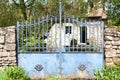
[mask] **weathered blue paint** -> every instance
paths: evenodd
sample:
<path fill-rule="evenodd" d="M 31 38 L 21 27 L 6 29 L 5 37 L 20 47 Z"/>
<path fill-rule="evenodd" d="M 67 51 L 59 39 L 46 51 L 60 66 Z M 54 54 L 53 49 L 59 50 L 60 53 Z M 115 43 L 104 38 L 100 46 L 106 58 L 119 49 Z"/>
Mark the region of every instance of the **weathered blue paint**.
<path fill-rule="evenodd" d="M 60 56 L 62 56 L 62 74 L 65 76 L 67 76 L 71 74 L 74 75 L 72 74 L 76 75 L 79 70 L 78 71 L 78 66 L 82 64 L 84 64 L 86 66 L 86 70 L 90 72 L 90 74 L 93 74 L 94 70 L 95 69 L 99 68 L 103 66 L 103 54 L 99 53 L 95 54 L 97 53 L 92 54 L 90 53 L 79 53 L 81 54 L 77 53 L 76 54 L 70 53 L 71 54 L 66 53 L 61 54 L 63 55 L 59 54 L 54 54 L 48 53 L 50 54 L 46 53 L 42 54 L 37 54 L 31 53 L 33 54 L 28 53 L 26 54 L 18 54 L 18 65 L 22 67 L 28 72 L 29 76 L 42 77 L 46 75 L 47 74 L 53 75 L 57 75 L 59 72 L 59 64 Z M 43 70 L 41 71 L 40 72 L 35 69 L 36 64 L 37 65 L 41 65 L 43 66 Z"/>

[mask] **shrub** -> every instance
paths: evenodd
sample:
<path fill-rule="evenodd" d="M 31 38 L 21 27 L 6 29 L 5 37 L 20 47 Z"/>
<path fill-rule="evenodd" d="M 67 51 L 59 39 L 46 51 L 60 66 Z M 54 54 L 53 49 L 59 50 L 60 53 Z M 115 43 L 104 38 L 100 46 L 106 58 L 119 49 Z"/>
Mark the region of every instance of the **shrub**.
<path fill-rule="evenodd" d="M 104 67 L 95 71 L 94 76 L 95 74 L 95 80 L 120 80 L 120 67 L 118 66 L 107 66 L 105 67 Z"/>
<path fill-rule="evenodd" d="M 8 80 L 8 78 L 4 71 L 0 71 L 0 80 Z"/>
<path fill-rule="evenodd" d="M 11 67 L 7 67 L 4 71 L 0 71 L 0 80 L 28 80 L 29 79 L 27 75 L 26 74 L 25 70 L 23 68 L 15 66 Z"/>

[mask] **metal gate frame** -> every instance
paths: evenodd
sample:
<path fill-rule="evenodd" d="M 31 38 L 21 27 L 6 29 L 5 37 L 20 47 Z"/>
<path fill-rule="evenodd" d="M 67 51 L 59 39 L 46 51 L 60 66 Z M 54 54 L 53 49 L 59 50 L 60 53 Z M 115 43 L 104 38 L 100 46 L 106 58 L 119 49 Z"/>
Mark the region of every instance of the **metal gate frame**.
<path fill-rule="evenodd" d="M 78 46 L 76 51 L 74 51 L 74 47 L 75 48 L 73 45 L 73 51 L 70 51 L 70 47 L 66 47 L 67 50 L 68 48 L 68 52 L 64 51 L 62 48 L 62 25 L 63 27 L 62 18 L 63 20 L 62 13 L 62 6 L 60 2 L 59 12 L 59 20 L 60 32 L 59 36 L 60 38 L 59 43 L 59 47 L 56 52 L 48 51 L 44 50 L 45 46 L 42 46 L 43 51 L 40 51 L 40 45 L 39 47 L 38 45 L 39 49 L 38 51 L 28 51 L 28 46 L 27 42 L 24 46 L 24 35 L 26 39 L 26 42 L 28 41 L 28 36 L 27 32 L 30 31 L 26 29 L 28 28 L 33 29 L 31 28 L 33 25 L 33 28 L 36 35 L 36 28 L 35 26 L 37 25 L 39 26 L 40 24 L 44 25 L 45 20 L 48 24 L 48 21 L 52 21 L 52 18 L 48 18 L 48 15 L 46 18 L 42 18 L 42 20 L 38 19 L 38 22 L 34 21 L 33 23 L 31 22 L 29 23 L 25 22 L 27 23 L 21 22 L 23 23 L 17 22 L 16 32 L 17 30 L 17 45 L 18 61 L 18 65 L 24 68 L 28 73 L 30 77 L 44 77 L 48 74 L 54 75 L 58 75 L 58 74 L 66 77 L 66 76 L 70 75 L 71 76 L 77 76 L 82 77 L 81 74 L 81 73 L 85 74 L 87 73 L 91 73 L 87 75 L 85 77 L 91 76 L 92 73 L 93 76 L 93 71 L 94 69 L 102 67 L 104 63 L 104 54 L 103 56 L 104 50 L 104 24 L 102 21 L 98 22 L 95 22 L 79 21 L 77 17 L 76 20 L 74 17 L 70 18 L 68 18 L 68 23 L 69 21 L 69 19 L 73 21 L 76 21 L 77 25 L 79 22 L 80 26 L 84 26 L 89 27 L 89 26 L 98 27 L 98 25 L 101 33 L 101 45 L 99 50 L 94 50 L 90 51 L 91 46 L 87 52 L 86 47 L 85 45 L 85 51 L 80 50 L 79 52 L 78 48 L 79 48 Z M 33 46 L 34 50 L 36 47 L 36 36 L 35 34 L 34 36 L 34 41 L 35 39 Z M 31 45 L 32 41 L 30 41 L 30 48 L 31 50 Z M 25 51 L 21 49 L 25 49 L 23 48 L 27 49 L 26 51 Z M 21 41 L 22 45 L 20 47 L 20 43 Z M 81 46 L 79 47 L 83 49 L 83 46 Z M 22 30 L 22 33 L 20 33 L 20 30 Z M 54 19 L 58 19 L 58 18 L 55 17 Z M 64 19 L 67 19 L 65 16 Z M 82 34 L 79 35 L 82 36 Z M 32 38 L 31 35 L 30 38 Z M 95 48 L 95 46 L 92 47 Z M 86 28 L 85 29 L 87 32 Z M 82 29 L 81 27 L 80 29 Z M 25 33 L 24 31 L 25 29 Z M 42 39 L 44 39 L 43 37 Z M 39 41 L 38 43 L 40 43 Z M 74 44 L 74 41 L 73 42 Z M 21 50 L 23 51 L 20 51 Z M 53 54 L 54 53 L 56 54 Z M 97 62 L 94 62 L 95 61 Z"/>

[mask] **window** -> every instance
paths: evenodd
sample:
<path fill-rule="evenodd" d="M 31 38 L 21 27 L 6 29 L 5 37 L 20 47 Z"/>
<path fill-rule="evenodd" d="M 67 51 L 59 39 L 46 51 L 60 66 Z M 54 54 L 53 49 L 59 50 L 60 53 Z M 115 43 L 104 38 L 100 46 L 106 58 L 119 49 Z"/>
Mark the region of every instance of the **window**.
<path fill-rule="evenodd" d="M 80 29 L 80 42 L 82 43 L 86 43 L 87 39 L 87 27 L 86 26 L 82 26 Z"/>
<path fill-rule="evenodd" d="M 65 29 L 65 34 L 71 34 L 71 26 L 66 26 Z"/>

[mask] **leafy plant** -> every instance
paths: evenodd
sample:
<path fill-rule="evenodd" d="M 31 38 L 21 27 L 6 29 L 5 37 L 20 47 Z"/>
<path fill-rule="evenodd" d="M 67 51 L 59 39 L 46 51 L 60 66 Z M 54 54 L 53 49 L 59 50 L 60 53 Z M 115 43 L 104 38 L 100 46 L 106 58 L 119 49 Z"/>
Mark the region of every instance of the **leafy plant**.
<path fill-rule="evenodd" d="M 5 73 L 4 71 L 0 71 L 0 80 L 7 80 L 8 78 L 8 77 Z"/>
<path fill-rule="evenodd" d="M 12 66 L 14 67 L 7 67 L 4 71 L 0 71 L 0 80 L 28 80 L 29 79 L 27 75 L 26 74 L 25 70 L 23 68 L 16 66 Z"/>
<path fill-rule="evenodd" d="M 120 74 L 120 67 L 118 66 L 108 66 L 104 67 L 95 71 L 94 76 L 95 74 L 95 80 L 120 80 L 120 76 L 119 78 Z"/>

